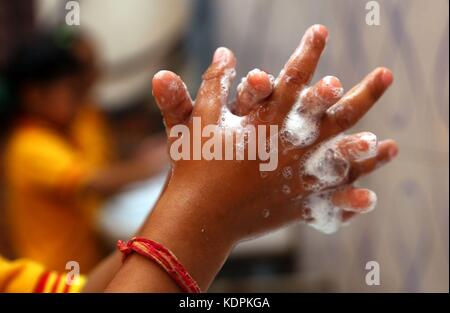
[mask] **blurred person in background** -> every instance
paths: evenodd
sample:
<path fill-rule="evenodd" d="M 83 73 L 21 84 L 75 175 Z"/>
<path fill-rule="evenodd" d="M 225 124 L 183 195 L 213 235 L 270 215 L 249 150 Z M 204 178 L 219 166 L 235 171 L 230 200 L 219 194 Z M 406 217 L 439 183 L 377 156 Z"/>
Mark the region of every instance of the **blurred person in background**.
<path fill-rule="evenodd" d="M 141 153 L 126 162 L 108 162 L 105 141 L 98 124 L 92 123 L 85 138 L 93 141 L 88 144 L 79 139 L 84 137 L 76 134 L 76 124 L 84 107 L 87 91 L 80 78 L 83 74 L 83 64 L 74 54 L 67 42 L 61 39 L 58 32 L 41 32 L 25 42 L 13 54 L 3 76 L 3 88 L 8 90 L 8 97 L 2 98 L 2 106 L 7 108 L 2 114 L 9 125 L 4 159 L 7 193 L 6 206 L 13 251 L 17 256 L 30 258 L 41 263 L 50 270 L 64 270 L 67 261 L 78 261 L 82 272 L 90 270 L 98 261 L 102 253 L 97 242 L 94 224 L 95 211 L 102 198 L 120 191 L 126 185 L 149 177 L 159 172 L 166 161 L 162 156 Z"/>
<path fill-rule="evenodd" d="M 80 63 L 80 71 L 78 72 L 79 96 L 80 102 L 79 111 L 72 126 L 73 135 L 78 141 L 82 149 L 85 153 L 85 157 L 91 162 L 99 166 L 113 160 L 113 144 L 108 123 L 96 100 L 92 95 L 92 91 L 100 76 L 100 69 L 98 65 L 94 48 L 89 39 L 81 34 L 71 32 L 64 28 L 60 28 L 61 36 L 67 36 L 69 41 L 70 48 L 74 55 Z"/>
<path fill-rule="evenodd" d="M 64 37 L 72 52 L 80 64 L 80 70 L 78 73 L 78 79 L 80 106 L 72 126 L 72 132 L 84 154 L 84 157 L 92 163 L 101 166 L 118 160 L 117 148 L 118 144 L 111 135 L 112 133 L 111 126 L 93 91 L 101 76 L 101 69 L 98 60 L 94 44 L 88 36 L 83 33 L 77 32 L 73 32 L 68 29 L 63 27 L 58 29 L 60 36 Z M 161 171 L 168 163 L 166 152 L 166 142 L 164 132 L 160 135 L 150 136 L 141 143 L 131 154 L 137 157 L 147 158 L 149 162 L 155 164 L 155 168 Z"/>

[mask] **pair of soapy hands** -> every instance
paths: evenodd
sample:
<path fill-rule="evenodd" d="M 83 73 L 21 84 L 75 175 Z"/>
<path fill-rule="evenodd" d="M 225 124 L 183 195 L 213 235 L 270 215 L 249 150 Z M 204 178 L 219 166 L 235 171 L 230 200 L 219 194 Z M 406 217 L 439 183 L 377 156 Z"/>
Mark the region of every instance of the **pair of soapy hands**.
<path fill-rule="evenodd" d="M 336 77 L 328 76 L 309 87 L 308 83 L 312 77 L 328 37 L 328 30 L 323 25 L 314 25 L 306 31 L 300 43 L 275 81 L 269 74 L 259 70 L 250 71 L 238 87 L 236 99 L 230 110 L 234 114 L 241 117 L 240 125 L 233 128 L 234 133 L 246 125 L 275 124 L 279 126 L 278 168 L 274 171 L 261 173 L 257 161 L 184 160 L 172 161 L 172 173 L 166 189 L 188 188 L 192 193 L 201 193 L 200 202 L 207 203 L 188 213 L 190 217 L 203 219 L 205 230 L 219 229 L 217 233 L 234 242 L 277 228 L 294 221 L 303 220 L 323 232 L 330 233 L 355 216 L 369 211 L 375 206 L 376 196 L 371 190 L 353 187 L 353 182 L 360 177 L 370 173 L 396 156 L 398 151 L 396 143 L 392 140 L 377 141 L 376 136 L 367 132 L 351 135 L 341 134 L 352 127 L 374 104 L 394 80 L 392 74 L 387 68 L 377 68 L 344 95 L 340 81 Z M 202 125 L 212 124 L 220 126 L 226 124 L 227 98 L 236 63 L 233 53 L 226 48 L 217 48 L 211 64 L 203 76 L 203 81 L 194 102 L 180 77 L 170 71 L 160 71 L 153 77 L 153 94 L 164 118 L 167 134 L 174 125 L 183 124 L 192 129 L 192 117 L 201 117 Z M 229 136 L 230 132 L 223 132 L 222 136 Z M 169 137 L 169 145 L 175 139 Z"/>

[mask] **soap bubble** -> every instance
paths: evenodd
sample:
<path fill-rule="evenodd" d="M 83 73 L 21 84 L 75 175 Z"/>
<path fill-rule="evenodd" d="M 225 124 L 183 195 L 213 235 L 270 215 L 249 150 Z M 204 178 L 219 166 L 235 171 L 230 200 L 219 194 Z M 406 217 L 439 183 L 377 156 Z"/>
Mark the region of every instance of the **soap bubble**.
<path fill-rule="evenodd" d="M 269 209 L 265 209 L 262 211 L 262 215 L 264 218 L 268 218 L 270 215 L 270 211 Z"/>

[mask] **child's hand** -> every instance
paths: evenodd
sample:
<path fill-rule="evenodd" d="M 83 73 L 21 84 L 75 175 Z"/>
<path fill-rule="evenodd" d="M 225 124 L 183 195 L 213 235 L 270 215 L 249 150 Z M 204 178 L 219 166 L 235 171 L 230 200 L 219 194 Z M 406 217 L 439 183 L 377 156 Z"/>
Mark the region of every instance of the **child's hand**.
<path fill-rule="evenodd" d="M 204 231 L 219 227 L 235 241 L 272 229 L 296 220 L 303 219 L 325 232 L 334 232 L 341 222 L 345 221 L 357 213 L 368 211 L 375 206 L 376 196 L 371 190 L 352 188 L 351 183 L 361 175 L 369 173 L 379 165 L 391 159 L 397 152 L 396 143 L 390 140 L 378 143 L 374 134 L 364 133 L 334 138 L 355 124 L 370 108 L 392 82 L 392 73 L 386 68 L 377 68 L 360 83 L 343 96 L 343 91 L 339 79 L 327 76 L 311 87 L 306 86 L 314 72 L 327 38 L 327 31 L 325 27 L 317 25 L 310 28 L 305 34 L 300 45 L 291 57 L 275 82 L 264 72 L 257 70 L 251 71 L 238 87 L 238 96 L 232 110 L 238 117 L 229 112 L 226 105 L 230 82 L 233 78 L 236 61 L 231 51 L 222 47 L 216 51 L 212 64 L 203 77 L 203 81 L 194 104 L 180 78 L 171 72 L 163 71 L 156 74 L 153 80 L 153 93 L 164 117 L 168 133 L 174 125 L 183 124 L 189 126 L 192 135 L 193 117 L 201 117 L 202 126 L 212 124 L 220 126 L 223 136 L 229 136 L 228 130 L 238 133 L 247 125 L 278 125 L 280 131 L 274 139 L 278 141 L 278 166 L 274 172 L 260 172 L 257 161 L 178 160 L 173 162 L 173 173 L 168 186 L 193 189 L 208 199 L 209 206 L 199 208 L 199 215 L 212 217 L 205 219 Z"/>
<path fill-rule="evenodd" d="M 230 50 L 221 47 L 216 51 L 211 65 L 205 74 L 194 104 L 179 76 L 167 71 L 158 72 L 153 79 L 153 93 L 164 117 L 167 133 L 184 128 L 193 133 L 196 123 L 201 117 L 201 126 L 212 125 L 224 142 L 254 126 L 278 126 L 278 130 L 270 136 L 269 145 L 277 161 L 274 171 L 261 171 L 261 160 L 229 160 L 207 160 L 203 157 L 193 161 L 195 152 L 208 142 L 208 138 L 190 138 L 189 159 L 175 159 L 172 152 L 172 174 L 162 195 L 139 234 L 161 243 L 170 249 L 198 282 L 202 290 L 206 290 L 236 242 L 301 219 L 324 232 L 332 232 L 356 214 L 367 212 L 375 205 L 376 195 L 367 189 L 353 188 L 352 183 L 362 175 L 369 173 L 395 156 L 397 152 L 396 143 L 390 140 L 377 143 L 375 135 L 367 133 L 345 136 L 340 134 L 354 125 L 372 106 L 392 82 L 392 73 L 384 68 L 376 69 L 345 95 L 338 78 L 326 77 L 311 87 L 306 86 L 313 74 L 326 41 L 328 31 L 322 26 L 313 26 L 305 34 L 301 43 L 274 82 L 267 73 L 257 70 L 250 72 L 239 86 L 237 99 L 231 106 L 232 113 L 226 105 L 229 86 L 234 74 L 235 58 Z M 160 291 L 177 290 L 176 286 L 158 266 L 136 255 L 130 257 L 110 285 L 111 290 Z M 233 145 L 238 152 L 249 152 L 250 141 Z M 170 149 L 181 139 L 169 138 Z M 195 139 L 200 147 L 193 148 Z"/>

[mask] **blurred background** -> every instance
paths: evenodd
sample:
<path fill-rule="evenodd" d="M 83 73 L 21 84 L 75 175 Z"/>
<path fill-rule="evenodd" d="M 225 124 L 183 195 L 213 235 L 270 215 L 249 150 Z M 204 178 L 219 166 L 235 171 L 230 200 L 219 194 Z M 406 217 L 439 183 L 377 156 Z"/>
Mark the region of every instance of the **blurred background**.
<path fill-rule="evenodd" d="M 309 25 L 320 23 L 326 25 L 331 35 L 313 81 L 327 75 L 337 75 L 347 90 L 375 67 L 381 65 L 391 68 L 395 77 L 393 85 L 354 131 L 366 130 L 376 133 L 380 139 L 393 138 L 399 143 L 400 154 L 393 163 L 360 182 L 377 192 L 379 202 L 376 211 L 359 218 L 333 235 L 324 235 L 304 225 L 297 225 L 237 246 L 210 291 L 278 292 L 449 292 L 449 282 L 449 4 L 447 0 L 422 1 L 380 0 L 380 25 L 366 25 L 366 1 L 356 0 L 244 0 L 167 0 L 89 1 L 79 0 L 81 25 L 68 27 L 84 34 L 95 52 L 97 65 L 101 74 L 92 91 L 96 106 L 111 127 L 109 136 L 114 139 L 114 150 L 119 160 L 125 159 L 146 140 L 161 134 L 163 127 L 159 113 L 151 96 L 150 79 L 158 69 L 168 69 L 181 74 L 193 96 L 199 86 L 202 73 L 206 68 L 216 47 L 226 46 L 233 50 L 238 60 L 237 77 L 241 77 L 253 68 L 258 67 L 276 76 Z M 95 222 L 106 254 L 118 238 L 128 238 L 139 225 L 162 188 L 167 167 L 163 164 L 152 175 L 105 200 Z M 66 23 L 66 0 L 0 0 L 0 68 L 7 65 L 9 54 L 20 41 L 37 28 L 55 28 Z M 12 247 L 7 229 L 11 226 L 5 213 L 4 201 L 0 201 L 0 254 L 13 258 L 18 256 Z M 380 264 L 380 286 L 366 286 L 366 263 L 373 260 Z M 2 199 L 6 198 L 6 184 L 2 178 Z"/>

